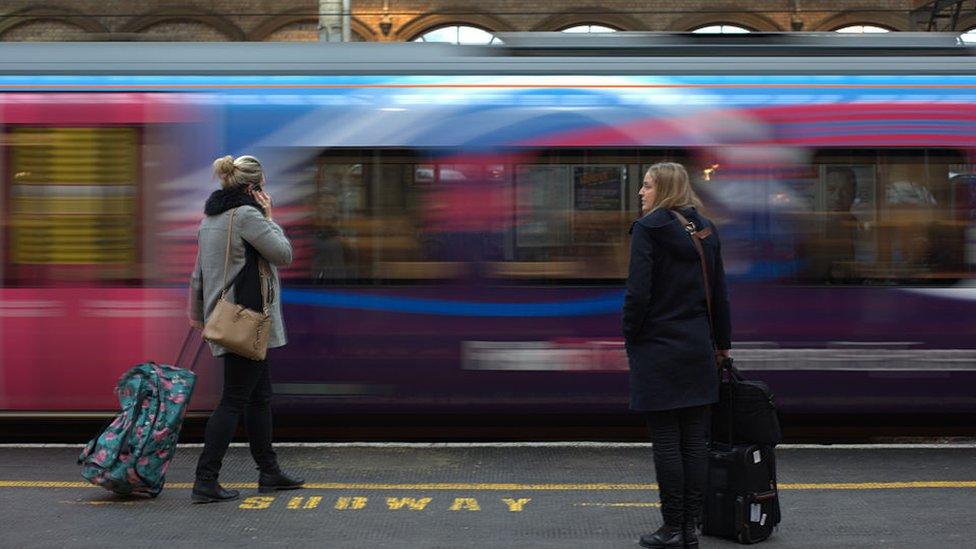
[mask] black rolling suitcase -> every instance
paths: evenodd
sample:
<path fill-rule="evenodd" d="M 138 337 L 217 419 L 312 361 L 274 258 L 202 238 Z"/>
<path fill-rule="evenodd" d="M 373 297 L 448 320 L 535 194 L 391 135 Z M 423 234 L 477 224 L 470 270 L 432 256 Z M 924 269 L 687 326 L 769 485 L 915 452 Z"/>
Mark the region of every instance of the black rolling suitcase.
<path fill-rule="evenodd" d="M 752 444 L 736 444 L 731 446 L 723 445 L 710 449 L 708 480 L 703 508 L 702 534 L 730 539 L 747 544 L 755 543 L 767 539 L 780 521 L 780 510 L 776 480 L 775 454 L 772 447 Z"/>
<path fill-rule="evenodd" d="M 709 453 L 709 467 L 703 509 L 702 532 L 706 535 L 731 539 L 747 545 L 768 539 L 781 519 L 776 477 L 776 463 L 773 445 L 743 441 L 734 428 L 740 421 L 733 421 L 734 413 L 719 413 L 713 417 L 717 427 L 724 426 L 725 436 L 720 438 L 726 442 L 713 441 Z M 734 380 L 730 379 L 726 390 L 722 391 L 722 400 L 717 408 L 731 411 L 736 410 Z M 728 364 L 729 373 L 733 375 L 732 366 Z M 768 440 L 769 434 L 765 434 L 760 437 Z M 740 375 L 736 381 L 743 381 Z M 760 432 L 767 431 L 761 427 Z"/>
<path fill-rule="evenodd" d="M 780 511 L 776 481 L 776 468 L 773 447 L 780 439 L 780 429 L 771 391 L 764 383 L 746 381 L 733 366 L 731 359 L 726 359 L 722 368 L 729 373 L 729 379 L 721 384 L 719 403 L 713 407 L 713 422 L 717 422 L 718 434 L 713 430 L 713 439 L 709 454 L 709 468 L 703 508 L 702 530 L 705 535 L 727 538 L 748 544 L 766 540 L 780 521 Z M 680 213 L 674 211 L 675 216 L 688 230 L 700 259 L 710 324 L 713 317 L 707 264 L 702 246 L 699 240 L 707 235 L 708 231 L 696 231 Z"/>

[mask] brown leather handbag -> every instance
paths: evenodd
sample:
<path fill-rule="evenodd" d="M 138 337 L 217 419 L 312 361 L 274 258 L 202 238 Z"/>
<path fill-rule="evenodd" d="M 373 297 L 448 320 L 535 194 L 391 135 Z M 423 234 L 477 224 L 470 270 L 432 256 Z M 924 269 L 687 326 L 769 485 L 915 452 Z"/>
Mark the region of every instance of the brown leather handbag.
<path fill-rule="evenodd" d="M 223 280 L 223 290 L 214 309 L 206 321 L 203 332 L 203 338 L 225 348 L 229 351 L 251 360 L 262 361 L 266 356 L 271 321 L 269 312 L 268 293 L 268 272 L 265 261 L 258 255 L 258 261 L 260 276 L 263 311 L 255 311 L 227 300 L 226 295 L 229 289 L 226 279 L 230 250 L 233 224 L 237 209 L 232 210 L 228 225 L 228 229 Z"/>

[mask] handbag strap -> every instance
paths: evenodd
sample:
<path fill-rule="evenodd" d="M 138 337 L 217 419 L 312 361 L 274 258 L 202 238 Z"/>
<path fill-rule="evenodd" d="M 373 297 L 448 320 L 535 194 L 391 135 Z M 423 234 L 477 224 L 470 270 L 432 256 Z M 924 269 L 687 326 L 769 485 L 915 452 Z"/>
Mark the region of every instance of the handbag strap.
<path fill-rule="evenodd" d="M 263 257 L 258 253 L 258 259 L 259 277 L 260 277 L 263 311 L 265 315 L 269 315 L 269 295 L 270 273 L 268 270 L 267 264 Z"/>
<path fill-rule="evenodd" d="M 229 258 L 231 246 L 231 240 L 234 218 L 238 208 L 233 208 L 228 224 L 226 248 L 225 253 L 225 262 L 224 266 L 221 299 L 224 299 L 229 289 L 226 279 L 229 262 Z M 258 263 L 261 286 L 263 312 L 267 315 L 269 311 L 268 294 L 268 277 L 270 276 L 262 262 L 262 257 L 258 253 Z"/>
<path fill-rule="evenodd" d="M 229 262 L 231 243 L 232 230 L 237 208 L 231 210 L 231 215 L 228 224 L 225 255 L 225 262 L 223 272 L 222 291 L 221 298 L 224 298 L 229 288 L 226 279 Z"/>
<path fill-rule="evenodd" d="M 712 315 L 712 306 L 711 291 L 706 260 L 703 247 L 700 240 L 705 238 L 711 234 L 710 226 L 700 230 L 696 228 L 693 222 L 689 222 L 681 213 L 676 210 L 671 210 L 689 235 L 696 250 L 699 256 L 700 264 L 703 277 L 705 294 L 710 328 L 712 327 L 713 320 Z"/>

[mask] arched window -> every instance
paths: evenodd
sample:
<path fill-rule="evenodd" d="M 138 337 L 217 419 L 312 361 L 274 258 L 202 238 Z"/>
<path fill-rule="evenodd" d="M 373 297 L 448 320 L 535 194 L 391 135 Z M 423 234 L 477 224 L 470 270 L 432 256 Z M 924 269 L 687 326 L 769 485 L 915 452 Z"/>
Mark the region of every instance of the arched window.
<path fill-rule="evenodd" d="M 503 42 L 486 30 L 477 27 L 465 25 L 448 25 L 429 30 L 412 39 L 413 42 L 431 42 L 450 43 L 460 45 L 473 45 L 500 44 Z"/>
<path fill-rule="evenodd" d="M 839 28 L 834 30 L 834 32 L 843 33 L 886 33 L 891 31 L 889 29 L 873 25 L 853 25 Z"/>
<path fill-rule="evenodd" d="M 592 24 L 584 24 L 580 25 L 575 25 L 561 30 L 561 32 L 572 33 L 600 33 L 617 32 L 618 29 L 602 25 Z"/>
<path fill-rule="evenodd" d="M 733 25 L 722 24 L 718 25 L 710 25 L 691 30 L 694 33 L 703 33 L 726 34 L 739 34 L 752 32 L 752 30 L 744 27 Z"/>

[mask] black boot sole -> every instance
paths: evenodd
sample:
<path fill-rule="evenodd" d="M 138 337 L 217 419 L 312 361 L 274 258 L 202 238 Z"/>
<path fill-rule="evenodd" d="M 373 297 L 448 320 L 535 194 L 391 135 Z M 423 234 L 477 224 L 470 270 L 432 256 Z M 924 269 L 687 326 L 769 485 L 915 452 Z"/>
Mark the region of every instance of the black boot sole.
<path fill-rule="evenodd" d="M 209 496 L 194 494 L 191 495 L 191 500 L 193 504 L 201 504 L 235 500 L 239 498 L 239 494 L 233 496 L 228 498 L 217 498 Z"/>
<path fill-rule="evenodd" d="M 683 544 L 668 545 L 658 544 L 646 544 L 643 542 L 639 541 L 638 544 L 641 548 L 642 547 L 649 549 L 681 549 L 685 547 Z M 693 546 L 697 548 L 697 545 Z"/>
<path fill-rule="evenodd" d="M 259 486 L 258 491 L 260 493 L 271 493 L 276 491 L 280 491 L 295 490 L 304 488 L 304 484 L 300 484 L 298 485 L 274 486 Z"/>

